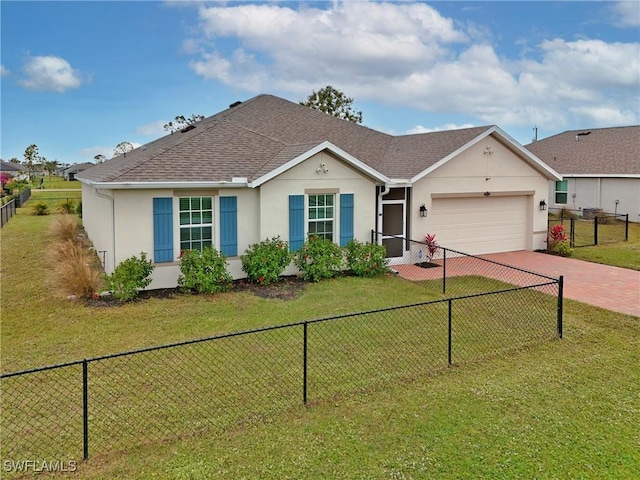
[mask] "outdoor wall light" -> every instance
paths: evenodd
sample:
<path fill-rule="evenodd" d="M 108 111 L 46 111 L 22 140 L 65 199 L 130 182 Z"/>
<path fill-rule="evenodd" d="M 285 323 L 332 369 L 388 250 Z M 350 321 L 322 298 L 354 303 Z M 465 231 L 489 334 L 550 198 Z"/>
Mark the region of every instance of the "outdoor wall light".
<path fill-rule="evenodd" d="M 540 201 L 539 206 L 540 210 L 543 211 L 547 210 L 547 204 L 545 200 L 544 199 Z"/>
<path fill-rule="evenodd" d="M 490 196 L 492 194 L 488 191 L 487 191 L 482 194 L 486 197 Z"/>
<path fill-rule="evenodd" d="M 420 217 L 427 217 L 427 216 L 428 211 L 424 203 L 419 207 L 419 211 Z"/>

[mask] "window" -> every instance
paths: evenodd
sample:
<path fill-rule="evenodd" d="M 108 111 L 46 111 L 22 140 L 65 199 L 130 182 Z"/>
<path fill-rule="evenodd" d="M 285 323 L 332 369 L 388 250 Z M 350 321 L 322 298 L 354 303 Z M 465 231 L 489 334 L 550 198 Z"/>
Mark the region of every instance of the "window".
<path fill-rule="evenodd" d="M 308 232 L 309 236 L 313 235 L 333 241 L 334 213 L 334 194 L 321 194 L 317 195 L 308 195 Z"/>
<path fill-rule="evenodd" d="M 555 204 L 568 204 L 568 181 L 555 181 Z"/>
<path fill-rule="evenodd" d="M 179 202 L 180 242 L 180 250 L 201 250 L 205 247 L 213 245 L 213 197 L 180 197 Z"/>

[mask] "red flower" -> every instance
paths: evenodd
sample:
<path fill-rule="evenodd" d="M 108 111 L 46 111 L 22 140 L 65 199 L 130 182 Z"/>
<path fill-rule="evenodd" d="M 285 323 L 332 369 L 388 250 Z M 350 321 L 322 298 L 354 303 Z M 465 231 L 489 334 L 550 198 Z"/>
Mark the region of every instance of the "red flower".
<path fill-rule="evenodd" d="M 260 283 L 263 283 L 264 279 L 264 277 L 262 276 L 260 277 L 258 278 L 260 279 L 258 279 Z"/>

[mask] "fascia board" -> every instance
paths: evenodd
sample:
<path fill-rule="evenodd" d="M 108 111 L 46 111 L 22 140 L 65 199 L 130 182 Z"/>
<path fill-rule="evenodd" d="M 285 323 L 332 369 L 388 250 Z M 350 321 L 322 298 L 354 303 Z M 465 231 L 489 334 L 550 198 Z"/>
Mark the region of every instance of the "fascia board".
<path fill-rule="evenodd" d="M 640 179 L 640 174 L 560 174 L 564 178 L 621 178 Z"/>
<path fill-rule="evenodd" d="M 209 188 L 248 188 L 248 182 L 170 182 L 97 182 L 84 179 L 77 179 L 83 183 L 92 186 L 96 188 L 112 190 L 141 189 L 189 189 L 196 188 L 200 189 Z"/>

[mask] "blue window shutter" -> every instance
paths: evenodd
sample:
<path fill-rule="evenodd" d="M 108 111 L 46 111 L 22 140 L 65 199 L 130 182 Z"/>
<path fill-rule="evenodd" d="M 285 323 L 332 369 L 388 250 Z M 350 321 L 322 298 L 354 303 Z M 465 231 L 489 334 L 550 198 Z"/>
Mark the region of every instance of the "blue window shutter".
<path fill-rule="evenodd" d="M 232 196 L 230 197 L 220 197 L 220 248 L 222 253 L 226 256 L 237 256 L 238 243 L 237 222 L 237 196 Z"/>
<path fill-rule="evenodd" d="M 289 195 L 289 243 L 290 251 L 294 252 L 302 248 L 304 241 L 305 214 L 304 209 L 304 195 Z"/>
<path fill-rule="evenodd" d="M 166 262 L 170 262 L 174 260 L 173 256 L 173 200 L 170 196 L 166 198 L 153 198 L 153 218 L 154 240 L 154 263 Z"/>
<path fill-rule="evenodd" d="M 340 194 L 340 246 L 345 247 L 354 237 L 354 194 Z"/>

